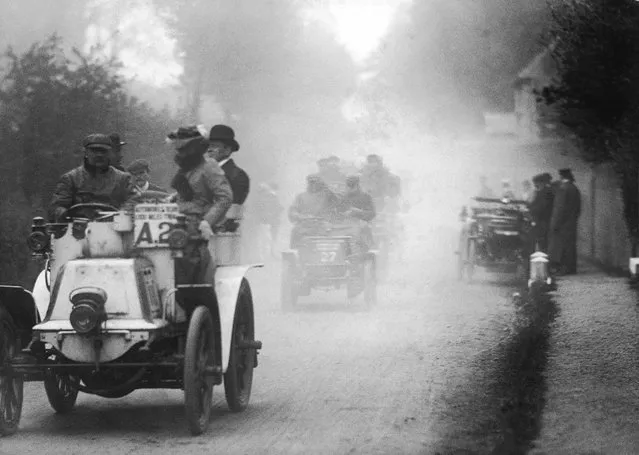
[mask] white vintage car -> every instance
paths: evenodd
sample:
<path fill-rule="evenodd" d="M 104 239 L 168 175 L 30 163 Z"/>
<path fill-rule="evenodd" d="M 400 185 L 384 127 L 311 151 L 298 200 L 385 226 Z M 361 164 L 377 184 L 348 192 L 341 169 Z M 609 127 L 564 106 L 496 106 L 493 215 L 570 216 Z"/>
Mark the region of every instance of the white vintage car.
<path fill-rule="evenodd" d="M 17 431 L 22 409 L 23 382 L 43 380 L 48 399 L 56 412 L 63 413 L 72 410 L 79 391 L 109 398 L 122 397 L 140 388 L 171 388 L 184 390 L 187 421 L 192 435 L 204 432 L 208 426 L 214 385 L 224 384 L 227 403 L 233 411 L 243 411 L 249 403 L 253 373 L 261 343 L 254 338 L 254 316 L 251 290 L 245 274 L 253 265 L 238 265 L 233 255 L 220 254 L 239 241 L 238 234 L 221 234 L 209 242 L 209 251 L 217 257 L 218 267 L 211 267 L 202 283 L 176 284 L 175 265 L 189 242 L 204 242 L 187 234 L 184 216 L 178 213 L 178 206 L 144 194 L 143 199 L 129 212 L 98 204 L 79 204 L 69 209 L 69 223 L 47 223 L 41 218 L 35 218 L 28 243 L 33 253 L 47 258 L 47 265 L 39 277 L 32 292 L 16 286 L 0 286 L 0 436 Z"/>

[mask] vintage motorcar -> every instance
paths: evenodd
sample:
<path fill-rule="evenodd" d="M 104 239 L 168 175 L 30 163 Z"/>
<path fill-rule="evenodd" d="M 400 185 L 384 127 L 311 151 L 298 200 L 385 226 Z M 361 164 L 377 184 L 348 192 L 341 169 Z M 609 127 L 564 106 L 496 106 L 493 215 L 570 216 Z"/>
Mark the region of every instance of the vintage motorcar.
<path fill-rule="evenodd" d="M 261 342 L 256 341 L 252 292 L 245 274 L 253 265 L 234 265 L 235 261 L 217 253 L 219 242 L 209 241 L 209 249 L 220 265 L 209 267 L 195 283 L 176 283 L 176 265 L 189 245 L 203 245 L 203 238 L 188 234 L 185 216 L 179 213 L 177 204 L 164 203 L 151 192 L 141 194 L 137 204 L 127 211 L 101 204 L 78 204 L 68 210 L 68 222 L 49 223 L 35 217 L 28 243 L 34 254 L 44 257 L 47 265 L 39 277 L 32 292 L 17 286 L 0 286 L 0 434 L 7 435 L 17 431 L 21 415 L 24 381 L 42 381 L 51 406 L 58 413 L 70 412 L 80 391 L 108 398 L 122 397 L 137 389 L 152 388 L 183 389 L 188 427 L 193 435 L 206 431 L 211 410 L 213 386 L 224 383 L 226 401 L 232 411 L 243 411 L 249 403 L 253 374 Z"/>
<path fill-rule="evenodd" d="M 527 247 L 530 228 L 530 222 L 525 201 L 518 200 L 474 197 L 471 206 L 463 209 L 461 216 L 462 225 L 459 240 L 457 271 L 459 280 L 472 281 L 475 269 L 479 266 L 490 271 L 525 274 L 528 257 Z"/>
<path fill-rule="evenodd" d="M 353 304 L 358 296 L 363 296 L 365 306 L 369 308 L 376 303 L 376 251 L 371 249 L 366 251 L 358 247 L 355 232 L 367 223 L 361 221 L 344 219 L 338 223 L 320 218 L 311 217 L 301 223 L 303 233 L 290 250 L 282 252 L 281 300 L 283 311 L 289 311 L 297 307 L 299 296 L 309 296 L 312 290 L 323 290 L 346 289 L 346 302 Z"/>

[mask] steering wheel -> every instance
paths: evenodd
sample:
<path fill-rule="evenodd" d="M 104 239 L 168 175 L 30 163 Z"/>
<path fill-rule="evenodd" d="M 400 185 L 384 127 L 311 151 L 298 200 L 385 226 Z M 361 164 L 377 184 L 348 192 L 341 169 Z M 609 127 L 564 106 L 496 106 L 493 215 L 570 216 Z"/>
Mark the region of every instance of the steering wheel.
<path fill-rule="evenodd" d="M 93 220 L 103 215 L 101 212 L 118 212 L 117 208 L 109 204 L 101 203 L 80 203 L 69 208 L 64 215 L 65 218 L 69 220 L 76 218 L 88 218 L 89 220 Z"/>
<path fill-rule="evenodd" d="M 130 202 L 131 201 L 138 203 L 162 203 L 167 201 L 165 200 L 169 197 L 169 193 L 161 191 L 146 190 L 130 198 Z"/>

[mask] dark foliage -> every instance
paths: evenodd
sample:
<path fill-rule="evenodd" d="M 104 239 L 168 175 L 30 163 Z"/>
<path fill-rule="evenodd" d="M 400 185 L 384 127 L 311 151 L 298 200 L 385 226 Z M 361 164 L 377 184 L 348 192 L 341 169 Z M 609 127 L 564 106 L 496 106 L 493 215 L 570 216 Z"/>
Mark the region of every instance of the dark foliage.
<path fill-rule="evenodd" d="M 60 38 L 54 36 L 43 42 L 34 44 L 25 53 L 17 54 L 9 49 L 4 57 L 3 78 L 0 87 L 0 190 L 3 196 L 0 206 L 0 281 L 31 285 L 33 280 L 29 275 L 29 257 L 25 242 L 32 216 L 44 214 L 54 187 L 61 174 L 78 165 L 82 158 L 80 143 L 85 135 L 94 132 L 110 133 L 117 130 L 131 145 L 126 148 L 126 162 L 140 156 L 151 160 L 156 172 L 168 173 L 173 166 L 169 156 L 165 158 L 156 153 L 162 152 L 164 136 L 172 125 L 168 114 L 156 112 L 127 95 L 123 87 L 123 80 L 116 74 L 117 62 L 100 62 L 75 50 L 72 56 L 65 56 Z"/>
<path fill-rule="evenodd" d="M 637 129 L 639 117 L 639 4 L 635 0 L 571 0 L 557 3 L 553 8 L 553 19 L 550 35 L 554 42 L 553 56 L 558 64 L 559 75 L 557 84 L 544 94 L 546 101 L 556 109 L 560 121 L 574 136 L 578 141 L 585 160 L 595 163 L 612 162 L 616 167 L 620 180 L 620 188 L 624 201 L 624 213 L 628 227 L 635 242 L 639 239 L 639 155 L 636 150 L 639 145 L 639 133 Z"/>

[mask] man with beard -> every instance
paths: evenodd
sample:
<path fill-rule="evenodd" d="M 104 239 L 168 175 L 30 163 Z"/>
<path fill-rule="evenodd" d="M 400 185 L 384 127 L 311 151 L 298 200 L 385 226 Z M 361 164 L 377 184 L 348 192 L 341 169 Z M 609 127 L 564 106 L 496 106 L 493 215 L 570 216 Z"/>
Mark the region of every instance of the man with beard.
<path fill-rule="evenodd" d="M 551 263 L 556 271 L 562 275 L 577 274 L 577 233 L 578 219 L 581 213 L 581 193 L 574 183 L 575 179 L 570 169 L 561 169 L 559 173 L 561 181 L 557 188 L 554 198 L 552 214 L 550 224 L 550 241 L 549 254 Z"/>
<path fill-rule="evenodd" d="M 127 142 L 122 141 L 118 133 L 113 133 L 108 136 L 112 142 L 112 150 L 111 165 L 117 169 L 121 171 L 125 170 L 122 164 L 123 159 L 122 148 Z"/>
<path fill-rule="evenodd" d="M 52 221 L 60 221 L 64 219 L 68 209 L 76 204 L 85 203 L 102 203 L 111 205 L 117 208 L 121 206 L 130 198 L 135 195 L 134 184 L 131 175 L 121 171 L 110 165 L 110 155 L 112 151 L 112 140 L 105 134 L 90 134 L 83 140 L 84 154 L 84 161 L 82 165 L 68 172 L 62 176 L 55 189 L 52 200 L 49 214 Z"/>
<path fill-rule="evenodd" d="M 304 226 L 303 223 L 307 221 L 315 223 L 317 218 L 329 220 L 337 214 L 338 206 L 338 199 L 328 188 L 322 179 L 317 175 L 309 175 L 307 178 L 307 188 L 305 192 L 297 195 L 288 212 L 289 219 L 294 226 L 291 232 L 291 248 L 295 248 L 304 234 L 312 233 L 315 227 L 313 224 Z"/>
<path fill-rule="evenodd" d="M 179 207 L 179 212 L 187 216 L 187 231 L 191 234 L 199 234 L 208 241 L 213 236 L 213 229 L 225 216 L 232 203 L 233 195 L 230 185 L 222 170 L 216 162 L 207 162 L 204 157 L 208 147 L 208 143 L 196 126 L 179 128 L 167 136 L 176 151 L 175 162 L 179 165 L 179 170 L 172 180 L 171 187 L 178 191 L 175 200 Z M 182 284 L 211 282 L 216 265 L 212 259 L 207 244 L 189 243 L 185 249 L 184 257 L 176 262 L 176 281 Z"/>

